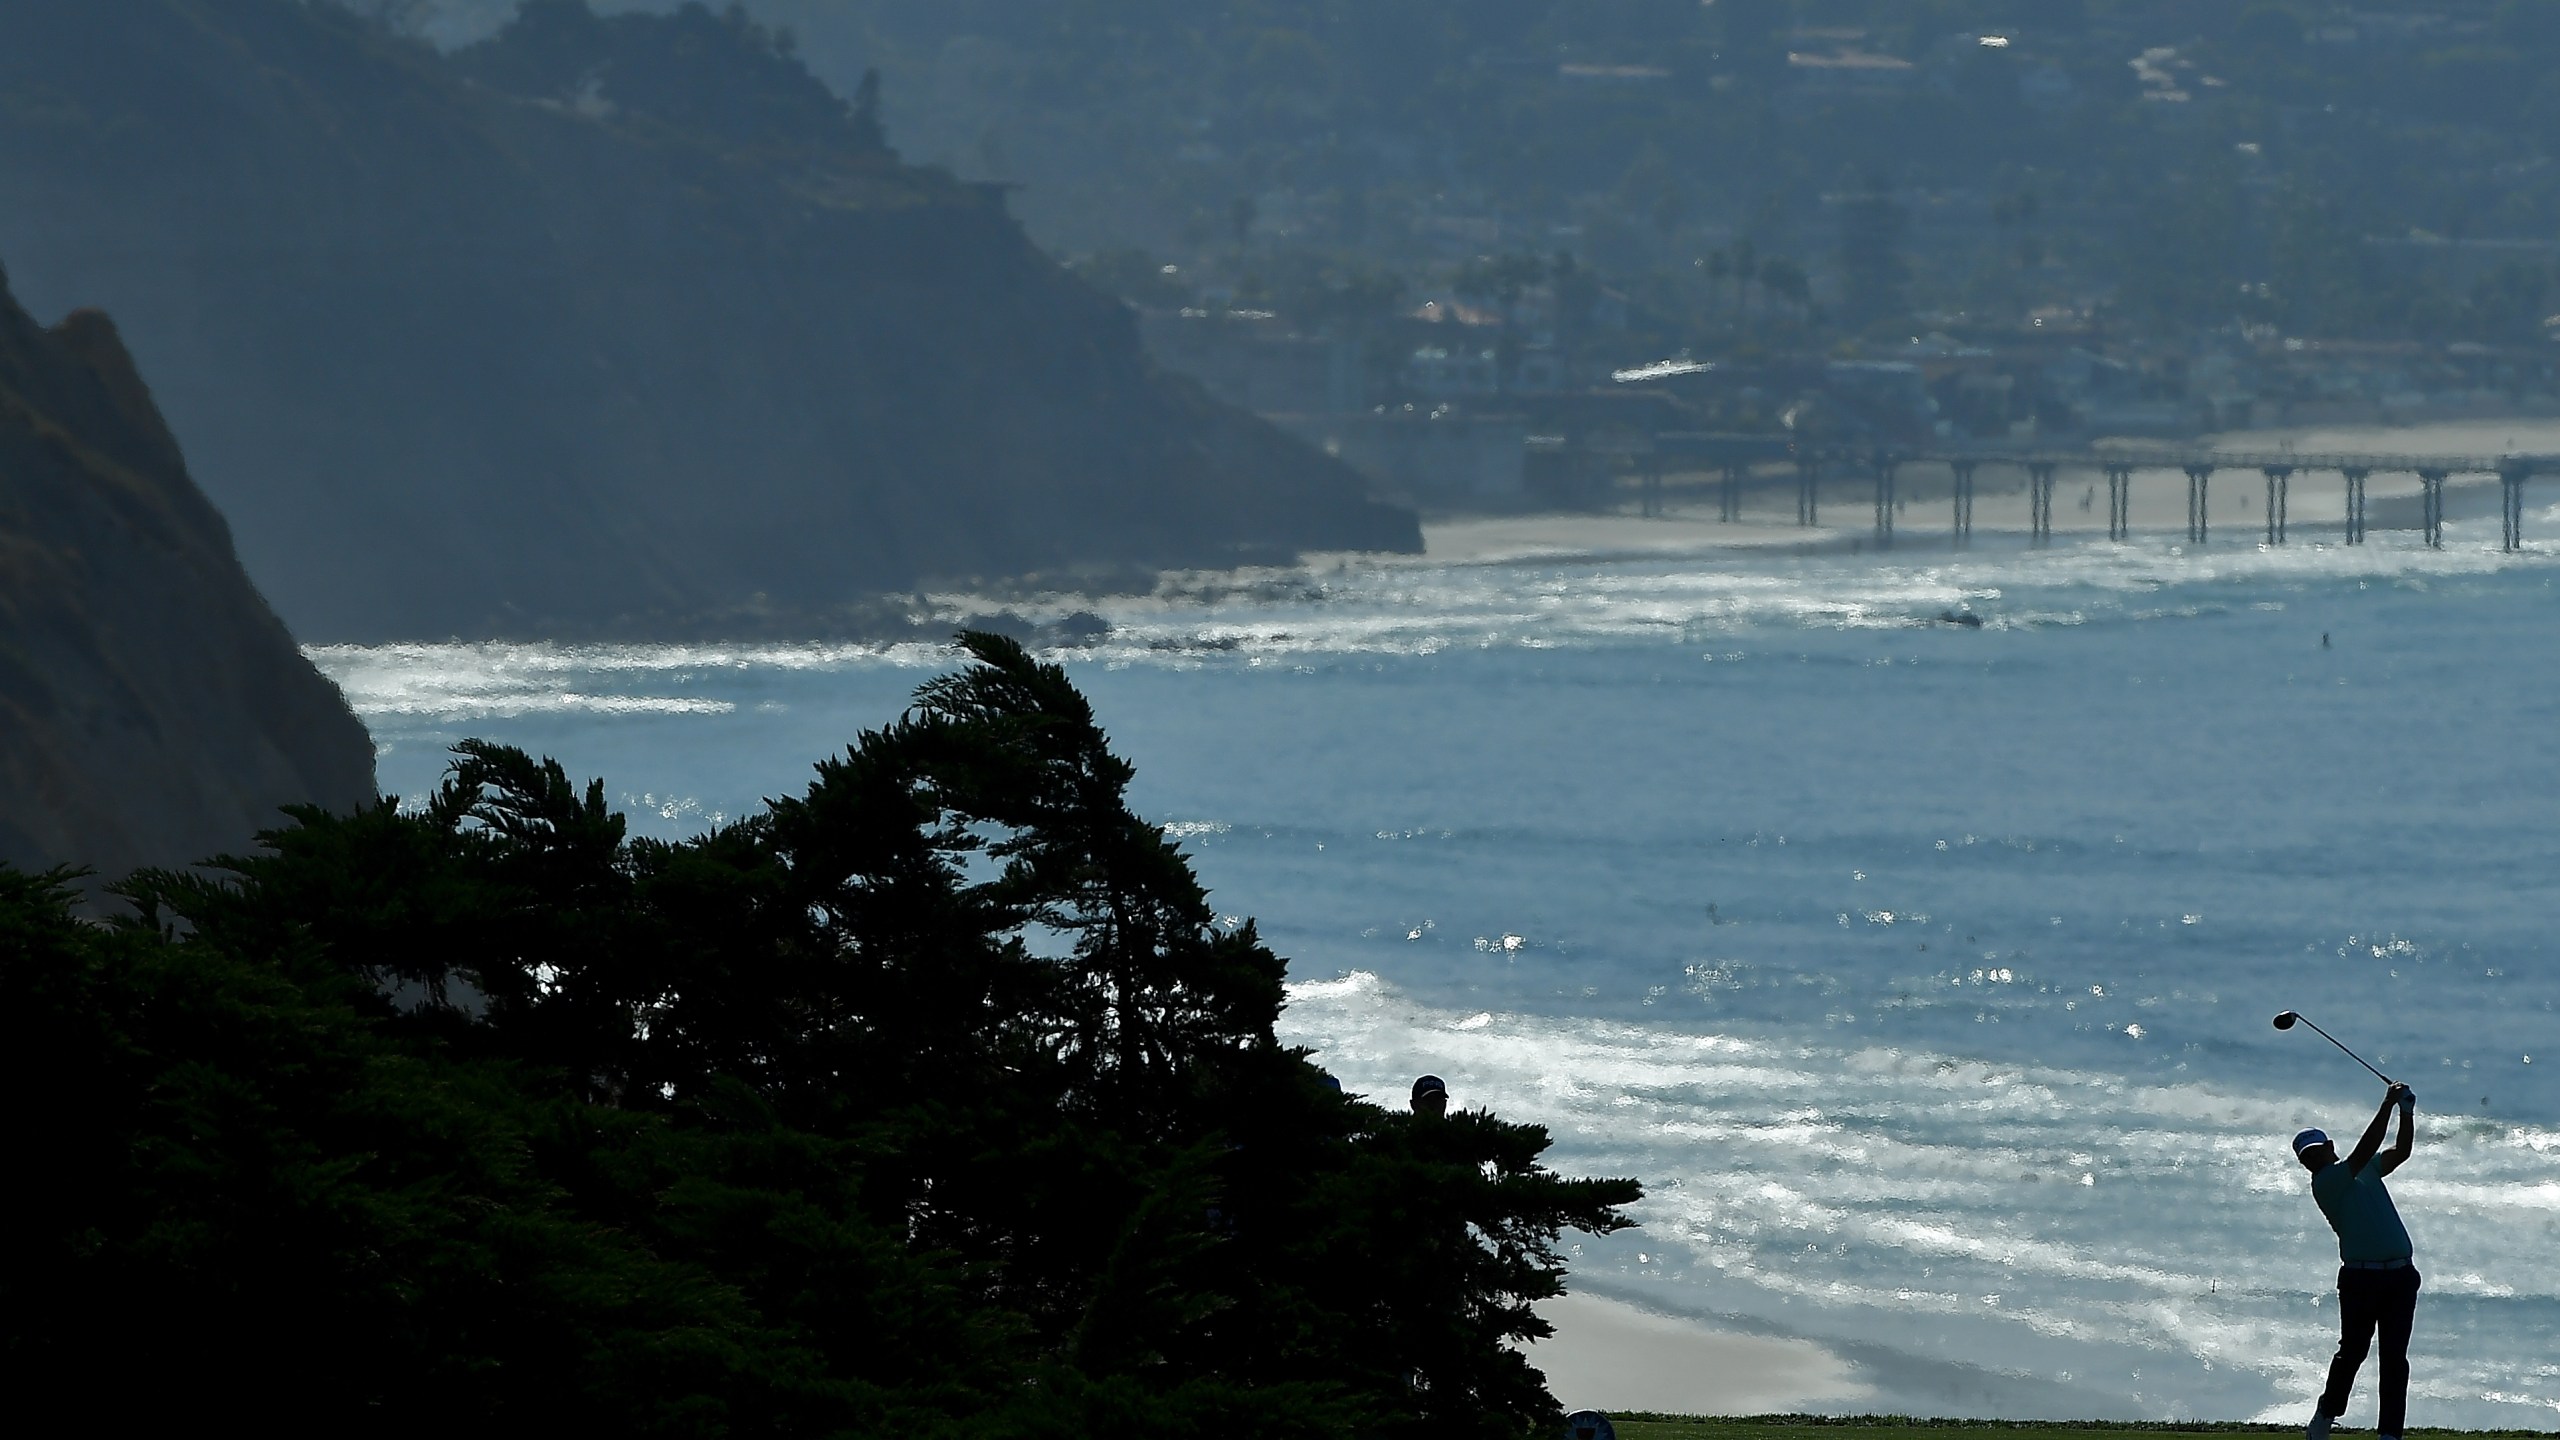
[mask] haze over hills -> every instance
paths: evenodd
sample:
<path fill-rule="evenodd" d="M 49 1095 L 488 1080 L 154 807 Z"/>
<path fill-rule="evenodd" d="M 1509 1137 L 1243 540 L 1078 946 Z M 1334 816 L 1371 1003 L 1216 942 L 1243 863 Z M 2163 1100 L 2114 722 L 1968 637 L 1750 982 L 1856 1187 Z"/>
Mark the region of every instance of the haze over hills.
<path fill-rule="evenodd" d="M 1359 465 L 1385 493 L 1430 509 L 1595 503 L 1611 493 L 1612 429 L 1775 433 L 1790 413 L 1874 440 L 2003 443 L 2550 413 L 2560 401 L 2560 110 L 2539 78 L 2560 63 L 2560 7 L 2533 0 L 1751 0 L 1207 0 L 739 0 L 740 12 L 787 31 L 810 71 L 846 95 L 877 72 L 882 116 L 908 153 L 975 180 L 1023 182 L 1012 204 L 1037 242 L 1137 308 L 1157 359 Z M 502 25 L 516 0 L 347 0 L 454 47 Z M 692 0 L 594 0 L 611 13 L 675 13 Z M 1714 367 L 1621 383 L 1667 361 Z"/>
<path fill-rule="evenodd" d="M 305 660 L 242 572 L 223 521 L 189 479 L 184 460 L 109 319 L 83 310 L 49 331 L 37 325 L 0 286 L 0 865 L 86 865 L 111 880 L 140 865 L 177 866 L 248 848 L 257 832 L 284 823 L 278 807 L 302 803 L 349 811 L 374 799 L 373 745 L 334 687 Z"/>
<path fill-rule="evenodd" d="M 1249 233 L 1253 274 L 1277 287 L 1291 251 L 1348 252 L 1409 271 L 1482 253 L 1571 251 L 1662 314 L 1667 339 L 1705 339 L 1722 279 L 1697 262 L 1740 241 L 1807 267 L 1829 309 L 1854 311 L 1846 200 L 1878 187 L 1904 207 L 1908 296 L 1921 311 L 1993 314 L 2101 298 L 2155 323 L 2249 318 L 2300 334 L 2540 339 L 2560 221 L 2560 108 L 2539 78 L 2560 62 L 2560 10 L 2539 0 L 1783 0 L 1431 0 L 1387 6 L 1328 0 L 742 0 L 759 20 L 791 27 L 811 68 L 843 90 L 874 66 L 886 80 L 886 114 L 911 153 L 973 175 L 1033 181 L 1018 205 L 1036 235 L 1064 255 L 1136 245 L 1193 268 Z M 400 0 L 396 7 L 430 32 L 456 41 L 494 25 L 513 0 Z M 599 0 L 608 9 L 672 10 L 680 0 Z M 2508 259 L 2518 267 L 2483 295 L 2474 285 Z"/>
<path fill-rule="evenodd" d="M 868 597 L 937 579 L 1096 567 L 1219 564 L 1317 549 L 1415 546 L 1412 516 L 1371 502 L 1351 471 L 1151 366 L 1121 305 L 1066 276 L 1026 241 L 996 192 L 903 164 L 882 142 L 875 116 L 810 81 L 767 31 L 704 13 L 596 22 L 580 5 L 551 4 L 498 40 L 447 59 L 337 8 L 277 0 L 103 0 L 0 10 L 0 243 L 36 309 L 98 302 L 118 314 L 262 587 L 305 640 L 862 624 Z"/>

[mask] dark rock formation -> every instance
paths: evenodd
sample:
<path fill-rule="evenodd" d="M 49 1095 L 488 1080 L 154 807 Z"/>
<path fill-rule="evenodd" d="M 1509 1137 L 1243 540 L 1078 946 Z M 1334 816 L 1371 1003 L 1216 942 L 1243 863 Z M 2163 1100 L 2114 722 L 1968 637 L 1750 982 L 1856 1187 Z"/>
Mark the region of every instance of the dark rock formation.
<path fill-rule="evenodd" d="M 85 0 L 0 6 L 0 242 L 31 302 L 106 304 L 125 326 L 262 588 L 310 640 L 700 630 L 704 615 L 802 616 L 815 627 L 865 596 L 945 579 L 1270 560 L 1307 549 L 1417 548 L 1412 514 L 1372 503 L 1350 469 L 1150 365 L 1126 309 L 1077 282 L 1030 245 L 995 193 L 900 163 L 880 141 L 875 110 L 818 87 L 772 34 L 708 11 L 598 19 L 570 0 L 545 0 L 502 37 L 450 58 L 392 39 L 337 7 L 290 0 Z"/>
<path fill-rule="evenodd" d="M 45 331 L 0 288 L 0 859 L 28 868 L 84 864 L 110 880 L 141 864 L 177 866 L 250 845 L 256 832 L 283 823 L 277 807 L 303 802 L 350 810 L 374 798 L 373 746 L 333 686 L 303 656 L 242 571 L 223 520 L 190 479 L 178 448 L 109 320 L 86 310 Z"/>

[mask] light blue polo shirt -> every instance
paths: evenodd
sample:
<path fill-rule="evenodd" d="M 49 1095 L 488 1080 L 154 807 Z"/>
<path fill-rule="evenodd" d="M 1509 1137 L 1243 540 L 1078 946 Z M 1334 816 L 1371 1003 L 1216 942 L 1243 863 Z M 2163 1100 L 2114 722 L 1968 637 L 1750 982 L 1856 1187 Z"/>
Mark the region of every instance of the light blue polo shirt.
<path fill-rule="evenodd" d="M 2382 1179 L 2380 1154 L 2353 1175 L 2343 1158 L 2312 1175 L 2312 1195 L 2338 1237 L 2341 1262 L 2378 1262 L 2412 1258 L 2413 1245 Z"/>

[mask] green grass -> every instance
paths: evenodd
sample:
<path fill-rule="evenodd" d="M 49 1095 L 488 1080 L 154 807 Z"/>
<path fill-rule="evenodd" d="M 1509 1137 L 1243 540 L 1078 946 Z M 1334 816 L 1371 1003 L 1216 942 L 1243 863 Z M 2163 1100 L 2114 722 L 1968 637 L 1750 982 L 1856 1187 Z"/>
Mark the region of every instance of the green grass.
<path fill-rule="evenodd" d="M 2230 1423 L 2106 1422 L 2034 1422 L 1918 1419 L 1896 1416 L 1821 1417 L 1800 1415 L 1757 1416 L 1736 1418 L 1680 1416 L 1632 1412 L 1611 1417 L 1619 1440 L 2092 1440 L 2091 1432 L 2239 1435 L 2300 1435 L 2300 1427 Z M 2423 1428 L 2410 1429 L 2408 1438 L 2464 1436 L 2474 1440 L 2523 1440 L 2546 1433 L 2525 1431 L 2454 1431 Z M 1842 1431 L 1889 1431 L 1893 1434 L 1864 1437 L 1843 1435 Z M 2354 1433 L 2341 1428 L 2341 1437 Z"/>

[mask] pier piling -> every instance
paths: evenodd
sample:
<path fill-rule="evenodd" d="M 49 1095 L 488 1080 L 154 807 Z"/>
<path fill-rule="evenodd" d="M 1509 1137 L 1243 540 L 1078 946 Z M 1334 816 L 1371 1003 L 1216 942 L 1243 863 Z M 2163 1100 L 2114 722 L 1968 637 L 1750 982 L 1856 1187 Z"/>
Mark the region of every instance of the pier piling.
<path fill-rule="evenodd" d="M 2029 462 L 2031 513 L 2031 543 L 2037 546 L 2049 545 L 2053 526 L 2053 496 L 2056 467 L 2052 462 Z"/>
<path fill-rule="evenodd" d="M 2206 544 L 2209 537 L 2209 483 L 2215 469 L 2212 465 L 2190 464 L 2184 467 L 2189 482 L 2188 495 L 2188 541 L 2193 544 Z"/>
<path fill-rule="evenodd" d="M 2187 543 L 2201 547 L 2212 539 L 2211 482 L 2218 469 L 2258 471 L 2267 482 L 2266 544 L 2289 544 L 2291 478 L 2335 472 L 2344 480 L 2344 543 L 2369 543 L 2368 479 L 2373 472 L 2417 475 L 2423 486 L 2422 528 L 2427 547 L 2443 549 L 2447 484 L 2454 475 L 2498 476 L 2503 486 L 2502 544 L 2510 551 L 2523 549 L 2524 488 L 2537 474 L 2560 473 L 2560 455 L 2463 456 L 2369 452 L 2311 453 L 2114 444 L 2078 451 L 1895 444 L 1870 437 L 1856 443 L 1821 444 L 1804 437 L 1667 432 L 1655 439 L 1663 454 L 1693 457 L 1692 466 L 1676 467 L 1645 446 L 1592 448 L 1611 457 L 1623 486 L 1632 464 L 1647 515 L 1664 514 L 1675 482 L 1665 471 L 1682 468 L 1719 476 L 1719 520 L 1741 521 L 1744 495 L 1757 465 L 1785 460 L 1793 465 L 1799 526 L 1820 527 L 1820 487 L 1827 466 L 1838 477 L 1862 476 L 1872 483 L 1872 529 L 1879 549 L 1895 545 L 1901 525 L 1900 471 L 1911 465 L 1945 465 L 1950 475 L 1951 546 L 1959 551 L 1971 548 L 1978 473 L 1985 464 L 2023 471 L 2030 502 L 2030 544 L 2041 549 L 2054 541 L 2057 473 L 2065 468 L 2102 471 L 2107 479 L 2109 540 L 2126 542 L 2132 535 L 2132 484 L 2136 471 L 2183 471 L 2188 481 Z"/>
<path fill-rule="evenodd" d="M 2267 487 L 2267 502 L 2266 517 L 2268 546 L 2285 544 L 2289 506 L 2289 483 L 2292 467 L 2271 465 L 2262 467 Z"/>

